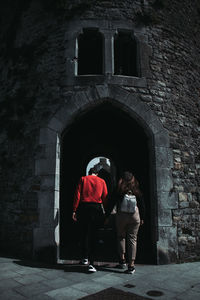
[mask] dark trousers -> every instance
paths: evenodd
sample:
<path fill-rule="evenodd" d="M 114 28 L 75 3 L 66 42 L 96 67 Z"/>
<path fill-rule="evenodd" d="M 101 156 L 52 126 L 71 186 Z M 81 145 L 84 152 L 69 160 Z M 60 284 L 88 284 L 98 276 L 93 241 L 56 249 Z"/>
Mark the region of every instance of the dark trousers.
<path fill-rule="evenodd" d="M 81 205 L 80 203 L 79 214 L 79 221 L 81 236 L 81 248 L 82 258 L 88 258 L 90 262 L 90 264 L 94 264 L 95 255 L 95 251 L 97 246 L 98 238 L 98 230 L 103 223 L 104 216 L 101 204 L 95 203 L 82 203 Z"/>

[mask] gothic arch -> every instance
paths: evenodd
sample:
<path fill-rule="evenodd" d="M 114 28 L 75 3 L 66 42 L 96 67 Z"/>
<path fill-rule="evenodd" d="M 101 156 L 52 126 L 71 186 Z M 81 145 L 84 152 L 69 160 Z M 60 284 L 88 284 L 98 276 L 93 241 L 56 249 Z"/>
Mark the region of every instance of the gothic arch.
<path fill-rule="evenodd" d="M 145 130 L 151 141 L 152 147 L 152 158 L 155 163 L 154 167 L 155 183 L 155 199 L 158 208 L 157 225 L 157 262 L 160 263 L 174 261 L 177 255 L 176 229 L 172 223 L 172 209 L 177 207 L 177 200 L 172 190 L 171 168 L 173 167 L 172 154 L 169 143 L 169 137 L 167 132 L 158 118 L 148 105 L 141 102 L 138 96 L 124 89 L 118 87 L 99 85 L 100 86 L 90 87 L 86 90 L 68 94 L 66 96 L 66 102 L 51 118 L 48 123 L 46 128 L 41 128 L 40 133 L 39 144 L 44 146 L 46 156 L 44 158 L 36 159 L 35 168 L 35 175 L 40 177 L 42 184 L 42 188 L 38 195 L 39 219 L 39 227 L 34 229 L 34 254 L 45 248 L 59 246 L 59 224 L 58 220 L 59 214 L 59 184 L 60 162 L 60 139 L 62 132 L 72 124 L 77 117 L 89 111 L 103 103 L 109 102 L 125 112 L 139 123 Z"/>

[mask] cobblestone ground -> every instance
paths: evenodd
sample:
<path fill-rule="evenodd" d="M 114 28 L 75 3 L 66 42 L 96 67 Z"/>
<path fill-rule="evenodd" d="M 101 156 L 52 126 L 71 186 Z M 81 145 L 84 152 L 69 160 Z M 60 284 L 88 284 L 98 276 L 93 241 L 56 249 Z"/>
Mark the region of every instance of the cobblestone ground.
<path fill-rule="evenodd" d="M 200 271 L 200 262 L 180 264 L 160 265 L 136 265 L 136 273 L 133 275 L 125 274 L 123 270 L 119 270 L 112 265 L 103 265 L 98 267 L 98 271 L 93 274 L 87 274 L 87 268 L 75 264 L 59 265 L 52 265 L 23 261 L 11 258 L 0 257 L 0 299 L 5 300 L 9 299 L 16 300 L 32 299 L 36 300 L 39 299 L 43 300 L 50 299 L 68 299 L 72 300 L 84 298 L 89 300 L 94 299 L 129 299 L 130 292 L 133 299 L 142 299 L 146 298 L 153 299 L 167 299 L 186 300 L 191 299 L 196 300 L 200 300 L 200 281 L 199 277 Z M 121 294 L 121 298 L 117 297 Z"/>

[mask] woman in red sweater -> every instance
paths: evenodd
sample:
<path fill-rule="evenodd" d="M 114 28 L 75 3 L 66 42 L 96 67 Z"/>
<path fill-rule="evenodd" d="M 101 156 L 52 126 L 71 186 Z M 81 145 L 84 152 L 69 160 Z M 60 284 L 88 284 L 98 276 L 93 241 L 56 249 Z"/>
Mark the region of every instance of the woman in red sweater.
<path fill-rule="evenodd" d="M 73 205 L 73 210 L 72 219 L 80 222 L 80 227 L 82 231 L 82 238 L 81 242 L 82 246 L 82 259 L 81 263 L 87 265 L 88 263 L 88 272 L 96 272 L 94 265 L 94 257 L 97 240 L 97 231 L 102 221 L 103 210 L 102 205 L 105 206 L 107 201 L 107 187 L 105 181 L 101 178 L 96 175 L 98 175 L 97 171 L 93 168 L 91 168 L 88 176 L 83 176 L 80 180 L 75 192 L 75 195 Z M 77 214 L 77 208 L 78 210 L 78 217 Z"/>

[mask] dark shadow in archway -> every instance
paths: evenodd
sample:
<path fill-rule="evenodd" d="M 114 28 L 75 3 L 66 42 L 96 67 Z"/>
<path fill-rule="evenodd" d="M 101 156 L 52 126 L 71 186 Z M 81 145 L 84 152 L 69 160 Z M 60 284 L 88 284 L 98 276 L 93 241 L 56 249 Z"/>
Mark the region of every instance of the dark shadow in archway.
<path fill-rule="evenodd" d="M 110 158 L 114 162 L 116 169 L 116 180 L 120 177 L 121 172 L 127 169 L 133 171 L 139 181 L 144 194 L 146 206 L 146 216 L 145 223 L 140 229 L 138 239 L 137 263 L 156 263 L 156 235 L 155 208 L 154 185 L 152 165 L 153 157 L 152 153 L 153 143 L 152 139 L 147 135 L 142 127 L 132 118 L 127 114 L 120 110 L 110 104 L 104 104 L 85 114 L 75 121 L 73 125 L 65 131 L 62 138 L 61 159 L 61 180 L 60 215 L 60 259 L 80 259 L 79 244 L 79 231 L 78 224 L 74 224 L 71 218 L 72 212 L 72 204 L 74 192 L 80 176 L 84 176 L 87 164 L 93 157 L 100 156 L 104 156 Z M 117 258 L 117 251 L 114 233 L 104 231 L 108 235 L 107 240 L 110 241 L 98 246 L 101 250 L 98 259 L 101 261 L 115 261 Z"/>

